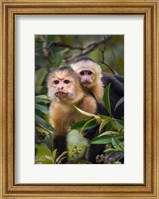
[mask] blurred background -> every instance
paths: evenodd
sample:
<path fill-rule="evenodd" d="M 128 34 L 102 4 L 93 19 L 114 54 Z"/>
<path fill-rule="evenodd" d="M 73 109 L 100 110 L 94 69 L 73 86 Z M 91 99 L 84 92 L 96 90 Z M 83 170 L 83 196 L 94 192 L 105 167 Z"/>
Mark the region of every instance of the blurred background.
<path fill-rule="evenodd" d="M 36 141 L 35 150 L 35 163 L 40 163 L 51 164 L 56 162 L 60 163 L 60 159 L 55 161 L 56 152 L 53 153 L 52 148 L 52 142 L 53 130 L 49 122 L 49 110 L 50 100 L 47 96 L 47 86 L 46 82 L 48 73 L 51 69 L 60 67 L 65 65 L 69 65 L 73 62 L 79 58 L 83 56 L 87 56 L 93 59 L 101 66 L 102 70 L 106 72 L 115 74 L 124 75 L 124 35 L 35 35 L 35 143 Z M 70 159 L 76 157 L 82 156 L 87 145 L 87 141 L 80 136 L 79 136 L 78 132 L 74 131 L 69 134 L 68 138 L 68 142 L 70 143 L 68 147 L 70 155 Z M 80 143 L 79 145 L 76 143 Z"/>

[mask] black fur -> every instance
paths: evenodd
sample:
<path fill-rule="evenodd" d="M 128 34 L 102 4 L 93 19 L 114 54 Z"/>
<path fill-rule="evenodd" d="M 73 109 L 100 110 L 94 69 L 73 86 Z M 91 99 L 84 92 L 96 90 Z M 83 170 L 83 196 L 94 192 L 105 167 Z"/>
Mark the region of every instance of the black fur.
<path fill-rule="evenodd" d="M 67 139 L 66 135 L 61 135 L 63 136 L 57 136 L 54 138 L 53 139 L 53 150 L 56 149 L 57 149 L 57 151 L 56 158 L 60 156 L 64 151 L 67 151 Z M 68 155 L 67 153 L 65 156 L 65 160 L 64 158 L 61 162 L 63 164 L 67 163 Z"/>
<path fill-rule="evenodd" d="M 103 73 L 101 74 L 103 74 L 102 81 L 104 85 L 105 88 L 108 84 L 112 84 L 110 86 L 110 101 L 112 113 L 113 117 L 117 119 L 121 119 L 124 115 L 124 103 L 122 103 L 115 111 L 115 107 L 118 101 L 123 97 L 124 97 L 124 78 L 121 76 Z"/>

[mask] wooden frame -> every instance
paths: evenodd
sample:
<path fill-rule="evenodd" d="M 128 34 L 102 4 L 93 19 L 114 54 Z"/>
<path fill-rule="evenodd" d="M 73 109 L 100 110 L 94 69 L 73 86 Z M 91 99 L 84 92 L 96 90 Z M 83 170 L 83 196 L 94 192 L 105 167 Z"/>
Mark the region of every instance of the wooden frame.
<path fill-rule="evenodd" d="M 0 119 L 1 123 L 0 146 L 0 172 L 1 198 L 32 198 L 36 197 L 41 198 L 64 198 L 119 198 L 123 197 L 128 198 L 159 198 L 159 136 L 157 135 L 159 128 L 158 120 L 159 102 L 159 52 L 158 48 L 159 46 L 159 31 L 157 23 L 159 24 L 159 0 L 150 0 L 146 1 L 140 0 L 117 0 L 93 1 L 85 0 L 81 1 L 65 0 L 58 1 L 30 0 L 2 0 L 0 4 L 0 8 L 2 12 L 1 17 L 1 26 L 0 30 L 1 38 L 1 68 L 0 73 L 1 77 L 0 81 L 1 105 L 1 115 Z M 61 13 L 70 15 L 74 14 L 83 15 L 101 15 L 99 14 L 123 15 L 143 15 L 145 23 L 145 106 L 145 180 L 143 184 L 125 185 L 90 185 L 63 185 L 29 184 L 15 184 L 14 180 L 15 178 L 15 104 L 15 43 L 15 17 L 18 15 L 60 15 Z"/>

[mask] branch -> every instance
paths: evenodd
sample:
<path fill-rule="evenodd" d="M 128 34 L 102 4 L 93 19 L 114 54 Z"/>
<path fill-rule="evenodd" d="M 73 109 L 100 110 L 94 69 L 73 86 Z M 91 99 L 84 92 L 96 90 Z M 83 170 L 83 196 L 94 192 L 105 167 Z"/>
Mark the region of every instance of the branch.
<path fill-rule="evenodd" d="M 76 60 L 80 57 L 85 55 L 92 51 L 101 44 L 104 43 L 106 43 L 111 37 L 112 36 L 107 36 L 103 38 L 97 42 L 92 42 L 88 44 L 82 48 L 81 47 L 81 52 L 78 54 L 74 55 L 70 55 L 64 58 L 66 62 L 67 61 L 74 61 Z"/>
<path fill-rule="evenodd" d="M 98 61 L 108 67 L 110 71 L 114 74 L 119 74 L 116 72 L 117 71 L 113 69 L 110 65 L 105 62 L 105 58 L 104 54 L 106 46 L 106 45 L 105 43 L 103 50 L 101 49 L 99 49 L 100 53 L 101 51 L 102 61 Z"/>
<path fill-rule="evenodd" d="M 48 50 L 51 46 L 60 47 L 62 47 L 72 49 L 79 50 L 83 50 L 83 48 L 79 46 L 74 46 L 67 44 L 66 44 L 62 42 L 46 42 L 48 43 L 46 47 L 46 45 L 40 48 L 37 48 L 36 51 L 38 51 L 46 49 Z"/>
<path fill-rule="evenodd" d="M 112 69 L 112 67 L 105 62 L 101 61 L 98 61 L 108 67 L 110 71 L 114 74 L 118 74 L 117 73 L 116 71 Z"/>

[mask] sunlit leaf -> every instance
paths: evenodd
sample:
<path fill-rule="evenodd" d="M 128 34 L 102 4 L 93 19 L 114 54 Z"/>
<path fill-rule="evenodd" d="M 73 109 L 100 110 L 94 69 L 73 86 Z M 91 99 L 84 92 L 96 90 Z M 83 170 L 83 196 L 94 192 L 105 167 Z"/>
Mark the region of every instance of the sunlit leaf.
<path fill-rule="evenodd" d="M 99 129 L 99 134 L 105 126 L 111 121 L 108 120 L 110 119 L 106 120 L 102 122 L 101 123 Z"/>
<path fill-rule="evenodd" d="M 97 119 L 99 119 L 101 118 L 97 115 L 90 113 L 87 112 L 82 110 L 75 106 L 74 106 L 78 112 L 79 112 L 84 115 L 88 117 L 93 117 Z"/>
<path fill-rule="evenodd" d="M 44 128 L 40 126 L 36 126 L 35 129 L 36 127 L 36 132 L 39 132 L 40 134 L 44 134 L 48 135 L 50 131 L 48 131 Z"/>
<path fill-rule="evenodd" d="M 53 163 L 52 154 L 48 147 L 44 144 L 38 144 L 40 145 L 36 145 L 36 150 L 37 150 L 35 159 L 36 163 L 51 164 Z"/>
<path fill-rule="evenodd" d="M 124 151 L 122 149 L 118 148 L 109 148 L 104 151 L 105 152 L 113 152 Z"/>
<path fill-rule="evenodd" d="M 111 136 L 116 135 L 120 135 L 120 133 L 113 131 L 107 131 L 105 132 L 104 132 L 97 137 L 99 137 L 105 135 L 110 135 Z"/>

